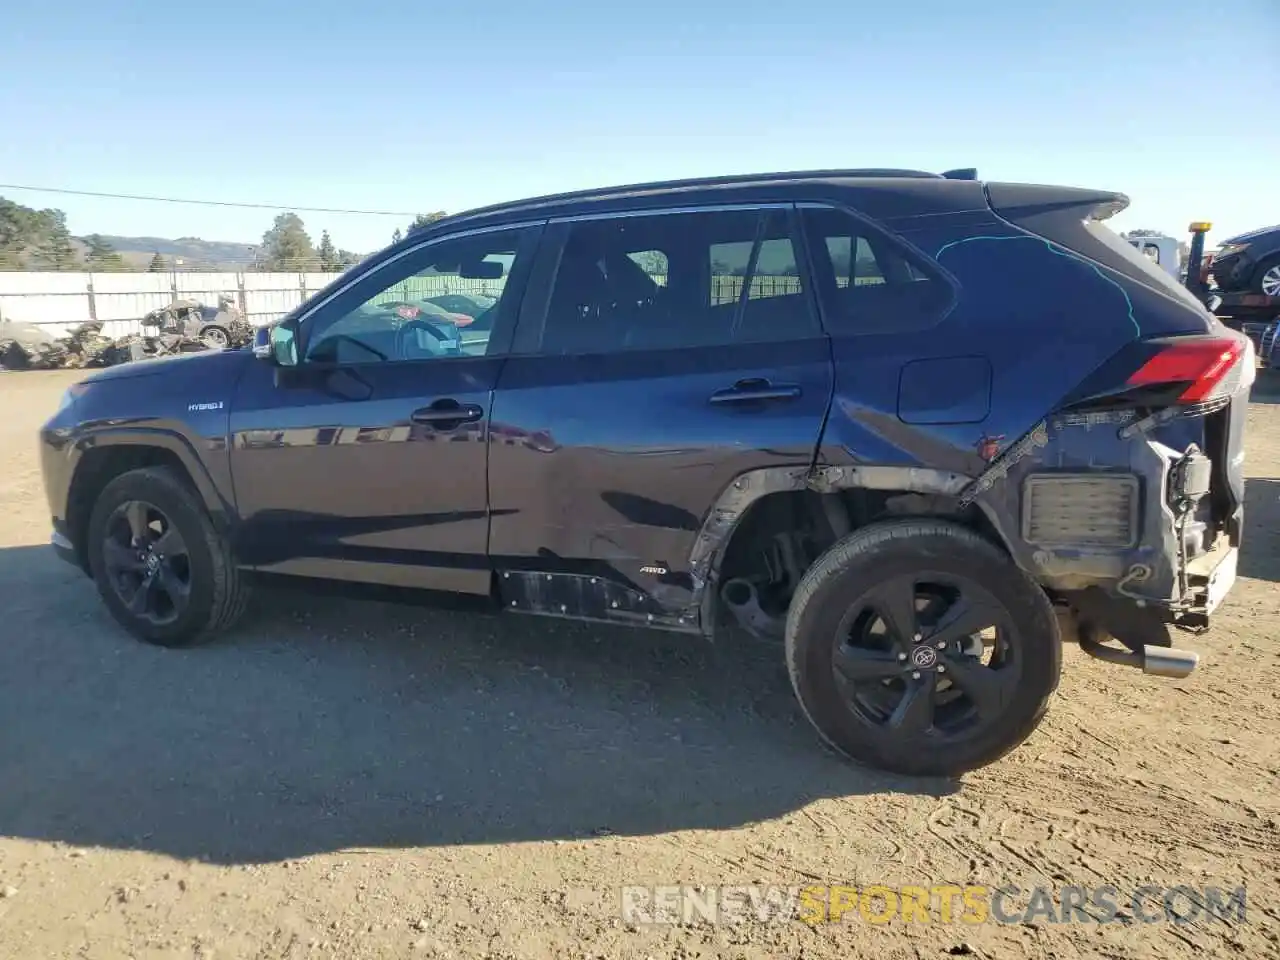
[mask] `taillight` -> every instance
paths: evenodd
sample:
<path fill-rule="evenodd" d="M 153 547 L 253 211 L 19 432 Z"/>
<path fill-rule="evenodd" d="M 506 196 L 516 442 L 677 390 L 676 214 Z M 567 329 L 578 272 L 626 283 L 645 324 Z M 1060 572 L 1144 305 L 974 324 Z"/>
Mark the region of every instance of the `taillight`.
<path fill-rule="evenodd" d="M 1186 384 L 1186 388 L 1177 395 L 1176 402 L 1184 404 L 1200 403 L 1232 390 L 1229 377 L 1244 354 L 1246 347 L 1244 340 L 1228 337 L 1199 337 L 1167 342 L 1129 378 L 1128 384 L 1133 387 Z"/>

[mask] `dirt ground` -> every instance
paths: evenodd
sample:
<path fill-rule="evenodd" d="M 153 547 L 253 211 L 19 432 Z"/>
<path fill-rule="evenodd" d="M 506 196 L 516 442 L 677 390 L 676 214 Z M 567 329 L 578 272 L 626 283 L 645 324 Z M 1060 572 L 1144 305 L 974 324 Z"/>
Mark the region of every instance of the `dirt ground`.
<path fill-rule="evenodd" d="M 702 957 L 1071 957 L 1280 956 L 1280 405 L 1280 387 L 1261 383 L 1250 412 L 1248 518 L 1240 581 L 1208 636 L 1184 638 L 1204 661 L 1185 682 L 1158 680 L 1066 650 L 1063 682 L 1046 723 L 1014 756 L 958 782 L 904 780 L 858 769 L 826 754 L 797 711 L 780 657 L 766 647 L 723 650 L 659 634 L 404 607 L 281 591 L 260 594 L 252 615 L 226 640 L 189 652 L 152 649 L 128 639 L 109 619 L 88 580 L 52 555 L 34 434 L 75 374 L 0 374 L 0 957 L 13 958 Z M 1111 923 L 870 923 L 854 912 L 845 924 L 633 925 L 622 920 L 619 889 L 630 884 L 871 884 L 1118 887 L 1121 907 L 1140 885 L 1247 888 L 1246 919 L 1143 923 L 1128 910 Z"/>

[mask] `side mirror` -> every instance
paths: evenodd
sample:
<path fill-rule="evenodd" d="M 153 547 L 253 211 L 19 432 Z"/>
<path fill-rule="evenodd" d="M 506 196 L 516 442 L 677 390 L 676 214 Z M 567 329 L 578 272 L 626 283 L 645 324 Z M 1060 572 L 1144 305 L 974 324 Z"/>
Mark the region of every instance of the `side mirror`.
<path fill-rule="evenodd" d="M 296 337 L 294 329 L 290 324 L 282 323 L 271 327 L 271 340 L 275 362 L 281 367 L 292 367 L 297 366 L 298 362 Z"/>
<path fill-rule="evenodd" d="M 279 323 L 266 327 L 261 327 L 256 330 L 253 351 L 256 357 L 272 360 L 280 367 L 295 367 L 298 363 L 296 337 L 292 326 L 286 323 Z"/>
<path fill-rule="evenodd" d="M 273 356 L 270 337 L 270 328 L 267 326 L 260 326 L 255 328 L 252 350 L 255 357 L 261 359 L 269 359 Z"/>

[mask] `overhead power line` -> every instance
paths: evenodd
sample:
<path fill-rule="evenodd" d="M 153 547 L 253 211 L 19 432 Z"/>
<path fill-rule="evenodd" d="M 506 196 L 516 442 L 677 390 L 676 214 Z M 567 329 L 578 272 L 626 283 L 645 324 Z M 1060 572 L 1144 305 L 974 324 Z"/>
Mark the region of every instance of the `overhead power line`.
<path fill-rule="evenodd" d="M 209 200 L 124 194 L 71 189 L 0 183 L 0 189 L 4 189 L 114 199 L 239 208 L 319 213 L 344 214 L 414 218 L 418 214 L 399 211 L 370 210 L 299 206 L 287 204 L 274 204 Z"/>

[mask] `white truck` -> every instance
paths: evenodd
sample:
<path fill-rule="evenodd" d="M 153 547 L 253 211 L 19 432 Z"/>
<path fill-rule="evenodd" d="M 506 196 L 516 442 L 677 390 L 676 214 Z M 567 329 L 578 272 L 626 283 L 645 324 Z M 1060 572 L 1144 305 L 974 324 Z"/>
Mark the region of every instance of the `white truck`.
<path fill-rule="evenodd" d="M 1181 281 L 1182 271 L 1179 242 L 1176 238 L 1161 235 L 1157 236 L 1145 236 L 1125 237 L 1126 240 L 1143 254 L 1151 259 L 1169 274 L 1177 281 Z"/>

